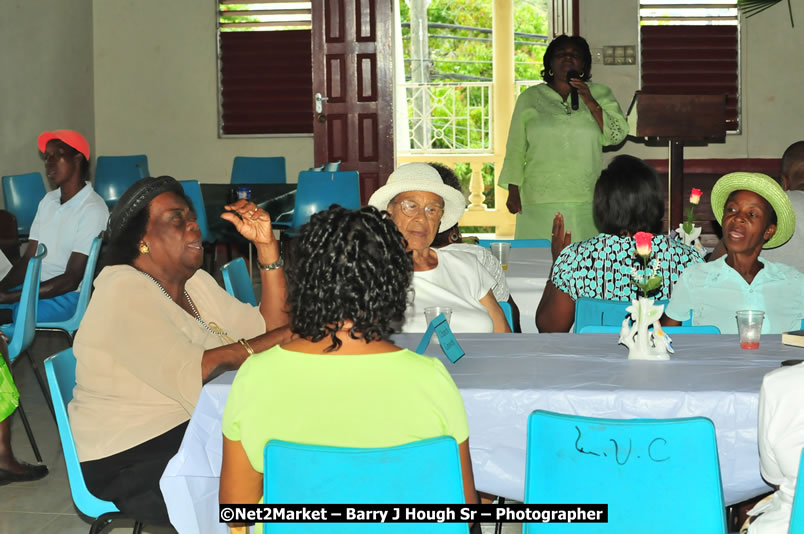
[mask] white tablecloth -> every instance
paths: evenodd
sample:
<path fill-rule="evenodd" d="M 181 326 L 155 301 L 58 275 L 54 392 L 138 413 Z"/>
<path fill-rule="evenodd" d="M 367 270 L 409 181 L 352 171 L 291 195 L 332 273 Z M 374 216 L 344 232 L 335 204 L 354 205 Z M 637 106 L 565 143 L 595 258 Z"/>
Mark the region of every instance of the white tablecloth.
<path fill-rule="evenodd" d="M 450 364 L 440 353 L 440 348 L 432 343 L 427 352 L 442 359 L 462 392 L 470 427 L 470 443 L 476 487 L 480 490 L 518 500 L 523 500 L 527 417 L 535 409 L 599 417 L 623 418 L 646 417 L 659 418 L 707 416 L 715 423 L 726 503 L 735 503 L 770 489 L 760 478 L 756 434 L 758 398 L 762 377 L 784 360 L 801 357 L 800 349 L 780 344 L 780 336 L 763 336 L 759 351 L 741 351 L 736 336 L 678 335 L 674 337 L 675 356 L 667 362 L 628 361 L 626 348 L 616 345 L 616 335 L 540 334 L 457 334 L 457 338 L 467 353 L 457 364 Z M 171 460 L 160 482 L 173 524 L 182 533 L 226 533 L 225 526 L 217 522 L 218 484 L 222 444 L 220 421 L 234 373 L 227 373 L 204 387 L 178 454 Z M 418 334 L 398 335 L 394 341 L 402 347 L 415 347 L 419 340 Z"/>
<path fill-rule="evenodd" d="M 535 313 L 542 296 L 552 263 L 551 249 L 547 248 L 518 248 L 510 250 L 509 266 L 505 274 L 512 295 L 520 311 L 520 322 L 523 333 L 538 333 L 535 323 Z"/>

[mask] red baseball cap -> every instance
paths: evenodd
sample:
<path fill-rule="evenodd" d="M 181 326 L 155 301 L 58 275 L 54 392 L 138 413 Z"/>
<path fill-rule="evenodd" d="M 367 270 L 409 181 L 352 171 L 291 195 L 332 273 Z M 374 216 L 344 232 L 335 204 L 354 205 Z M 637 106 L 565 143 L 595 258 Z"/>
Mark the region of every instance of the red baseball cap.
<path fill-rule="evenodd" d="M 46 131 L 41 134 L 38 139 L 38 147 L 41 152 L 45 152 L 47 143 L 52 140 L 59 140 L 81 153 L 88 161 L 90 158 L 90 152 L 89 145 L 85 138 L 79 133 L 73 130 L 59 129 L 61 130 Z"/>

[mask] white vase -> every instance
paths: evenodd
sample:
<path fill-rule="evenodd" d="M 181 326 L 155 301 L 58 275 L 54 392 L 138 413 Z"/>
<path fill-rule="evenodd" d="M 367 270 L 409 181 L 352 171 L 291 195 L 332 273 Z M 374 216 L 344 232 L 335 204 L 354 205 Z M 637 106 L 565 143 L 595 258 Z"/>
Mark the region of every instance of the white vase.
<path fill-rule="evenodd" d="M 669 360 L 669 353 L 674 352 L 671 343 L 671 339 L 662 329 L 658 321 L 662 315 L 665 306 L 655 304 L 653 298 L 639 297 L 626 309 L 630 314 L 630 318 L 626 317 L 623 322 L 620 334 L 619 343 L 629 348 L 628 359 L 651 360 Z M 648 329 L 653 325 L 653 330 Z"/>
<path fill-rule="evenodd" d="M 684 229 L 684 225 L 680 224 L 676 230 L 677 234 L 681 237 L 684 244 L 692 246 L 698 249 L 703 249 L 700 240 L 701 228 L 694 225 L 692 227 L 692 231 L 688 234 Z"/>

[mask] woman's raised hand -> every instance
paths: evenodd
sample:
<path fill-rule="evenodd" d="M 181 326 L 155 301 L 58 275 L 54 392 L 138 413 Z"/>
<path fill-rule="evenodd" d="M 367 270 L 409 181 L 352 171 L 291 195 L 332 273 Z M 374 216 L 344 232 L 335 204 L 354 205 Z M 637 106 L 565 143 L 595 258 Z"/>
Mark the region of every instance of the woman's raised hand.
<path fill-rule="evenodd" d="M 571 231 L 565 229 L 563 216 L 560 212 L 555 214 L 553 222 L 551 244 L 551 249 L 553 261 L 555 261 L 563 249 L 571 243 Z"/>
<path fill-rule="evenodd" d="M 275 239 L 273 234 L 270 216 L 266 211 L 258 207 L 255 203 L 242 199 L 223 207 L 226 211 L 221 215 L 221 218 L 231 222 L 239 233 L 244 237 L 256 245 L 274 243 Z"/>

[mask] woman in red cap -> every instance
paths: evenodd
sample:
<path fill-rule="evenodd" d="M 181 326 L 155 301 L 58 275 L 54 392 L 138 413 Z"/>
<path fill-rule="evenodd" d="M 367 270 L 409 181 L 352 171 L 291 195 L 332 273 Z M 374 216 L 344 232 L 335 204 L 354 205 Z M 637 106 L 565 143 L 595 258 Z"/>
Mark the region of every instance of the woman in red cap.
<path fill-rule="evenodd" d="M 87 181 L 88 177 L 90 151 L 87 141 L 80 133 L 70 130 L 56 130 L 42 133 L 38 140 L 38 146 L 44 157 L 47 176 L 55 189 L 45 195 L 38 207 L 30 232 L 30 241 L 24 253 L 0 283 L 0 307 L 11 309 L 15 316 L 28 261 L 34 254 L 40 241 L 45 244 L 48 252 L 42 263 L 40 297 L 37 318 L 37 322 L 54 322 L 68 319 L 74 314 L 81 282 L 93 238 L 105 229 L 109 214 L 106 204 Z"/>

